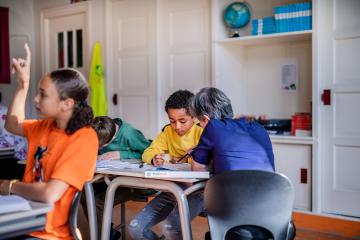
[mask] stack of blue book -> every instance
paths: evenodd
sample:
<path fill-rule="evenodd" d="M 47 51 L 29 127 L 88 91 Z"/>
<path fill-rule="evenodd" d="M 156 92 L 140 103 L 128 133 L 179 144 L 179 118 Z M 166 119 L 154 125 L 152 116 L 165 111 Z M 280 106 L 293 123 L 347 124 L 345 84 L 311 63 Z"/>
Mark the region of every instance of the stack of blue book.
<path fill-rule="evenodd" d="M 265 18 L 253 19 L 252 22 L 252 35 L 258 35 L 275 33 L 275 18 L 273 17 L 263 17 Z"/>
<path fill-rule="evenodd" d="M 280 33 L 283 32 L 288 32 L 297 31 L 308 30 L 312 29 L 312 6 L 310 1 L 305 3 L 299 3 L 281 6 L 274 7 L 275 20 L 275 24 L 276 32 Z"/>

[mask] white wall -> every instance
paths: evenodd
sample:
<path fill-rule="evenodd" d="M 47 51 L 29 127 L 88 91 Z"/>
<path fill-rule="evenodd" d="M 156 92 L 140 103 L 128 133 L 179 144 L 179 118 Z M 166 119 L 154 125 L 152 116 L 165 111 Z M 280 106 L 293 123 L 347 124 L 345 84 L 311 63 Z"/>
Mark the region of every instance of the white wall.
<path fill-rule="evenodd" d="M 24 52 L 23 43 L 28 42 L 31 48 L 34 49 L 34 17 L 33 0 L 0 0 L 0 6 L 9 8 L 9 15 L 10 53 L 10 57 L 19 57 L 24 56 Z M 16 79 L 12 75 L 10 84 L 0 84 L 0 90 L 2 94 L 2 104 L 8 106 L 10 103 L 14 92 L 17 85 Z M 34 79 L 35 74 L 34 71 L 37 67 L 36 61 L 33 61 L 31 78 Z M 33 85 L 30 90 L 28 101 L 32 100 L 33 90 Z M 29 103 L 27 106 L 27 115 L 31 115 L 32 112 Z M 33 56 L 36 56 L 36 51 L 35 49 Z"/>
<path fill-rule="evenodd" d="M 0 6 L 9 7 L 10 50 L 10 57 L 17 57 L 24 56 L 24 51 L 22 46 L 24 41 L 28 42 L 32 52 L 31 85 L 28 98 L 27 111 L 27 117 L 37 117 L 33 108 L 32 100 L 36 92 L 37 83 L 43 74 L 41 67 L 40 22 L 40 14 L 42 10 L 49 8 L 62 6 L 70 4 L 70 0 L 0 0 Z M 100 41 L 102 44 L 102 53 L 103 61 L 105 61 L 105 13 L 105 1 L 101 0 L 90 1 L 91 6 L 90 15 L 91 36 L 89 40 L 91 52 L 94 41 Z M 10 103 L 16 87 L 16 80 L 13 76 L 10 84 L 0 84 L 0 87 L 3 99 L 1 104 L 8 106 Z M 90 64 L 90 58 L 86 61 Z"/>

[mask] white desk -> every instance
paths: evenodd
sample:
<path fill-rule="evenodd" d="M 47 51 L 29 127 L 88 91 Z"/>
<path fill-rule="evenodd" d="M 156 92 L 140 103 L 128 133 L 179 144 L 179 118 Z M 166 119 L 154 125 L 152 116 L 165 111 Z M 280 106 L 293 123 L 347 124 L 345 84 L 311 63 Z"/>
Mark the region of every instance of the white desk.
<path fill-rule="evenodd" d="M 46 213 L 52 210 L 53 206 L 51 204 L 45 203 L 34 202 L 30 202 L 32 210 L 4 214 L 0 214 L 0 239 L 6 239 L 39 230 L 44 229 L 46 220 Z"/>
<path fill-rule="evenodd" d="M 126 187 L 153 189 L 161 191 L 166 191 L 172 193 L 175 197 L 178 204 L 181 226 L 182 235 L 184 240 L 191 240 L 192 238 L 189 209 L 187 197 L 190 194 L 205 187 L 205 179 L 194 179 L 190 178 L 182 179 L 161 179 L 145 178 L 144 172 L 139 169 L 130 169 L 112 170 L 109 169 L 105 170 L 100 170 L 95 172 L 103 175 L 105 179 L 109 183 L 106 194 L 103 218 L 101 237 L 102 240 L 108 240 L 111 226 L 111 220 L 114 198 L 116 189 L 121 186 Z M 183 190 L 176 182 L 183 182 L 192 183 L 193 185 Z M 107 176 L 118 176 L 111 180 Z"/>

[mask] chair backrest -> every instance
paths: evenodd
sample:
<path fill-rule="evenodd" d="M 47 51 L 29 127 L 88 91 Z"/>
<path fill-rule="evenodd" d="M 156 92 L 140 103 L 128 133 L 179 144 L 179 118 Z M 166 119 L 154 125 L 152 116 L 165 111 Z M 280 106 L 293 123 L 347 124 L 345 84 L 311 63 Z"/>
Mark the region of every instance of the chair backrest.
<path fill-rule="evenodd" d="M 225 239 L 226 233 L 231 229 L 238 226 L 257 226 L 265 229 L 271 232 L 273 239 L 278 240 L 287 239 L 288 229 L 290 223 L 294 197 L 294 190 L 292 185 L 288 178 L 281 174 L 269 172 L 253 170 L 238 170 L 232 171 L 224 172 L 213 177 L 208 181 L 205 187 L 205 206 L 208 216 L 211 238 L 218 240 Z"/>
<path fill-rule="evenodd" d="M 73 198 L 70 210 L 70 214 L 69 218 L 71 233 L 75 240 L 79 240 L 81 239 L 80 232 L 78 232 L 77 227 L 77 221 L 78 211 L 81 197 L 81 193 L 82 192 L 78 191 Z"/>

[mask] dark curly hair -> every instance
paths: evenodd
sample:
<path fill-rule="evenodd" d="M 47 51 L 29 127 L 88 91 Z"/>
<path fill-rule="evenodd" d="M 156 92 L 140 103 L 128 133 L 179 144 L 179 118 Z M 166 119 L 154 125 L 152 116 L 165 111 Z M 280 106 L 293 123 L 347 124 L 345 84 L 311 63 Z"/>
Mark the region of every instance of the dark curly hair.
<path fill-rule="evenodd" d="M 116 126 L 114 122 L 110 117 L 106 116 L 97 116 L 99 117 L 95 117 L 93 121 L 92 126 L 96 132 L 99 140 L 99 146 L 101 147 L 106 144 L 110 142 L 114 136 L 116 132 Z"/>
<path fill-rule="evenodd" d="M 74 69 L 68 68 L 66 69 L 59 69 L 51 72 L 48 75 L 54 83 L 59 94 L 60 100 L 64 100 L 71 97 L 75 102 L 75 106 L 74 110 L 65 130 L 68 135 L 72 134 L 83 127 L 91 125 L 93 118 L 93 112 L 91 107 L 87 104 L 86 100 L 89 94 L 89 87 L 87 82 L 83 74 Z"/>
<path fill-rule="evenodd" d="M 193 93 L 187 90 L 179 90 L 170 95 L 165 104 L 165 111 L 168 112 L 168 109 L 185 109 L 187 114 L 189 114 L 189 106 L 191 102 L 194 95 Z"/>

